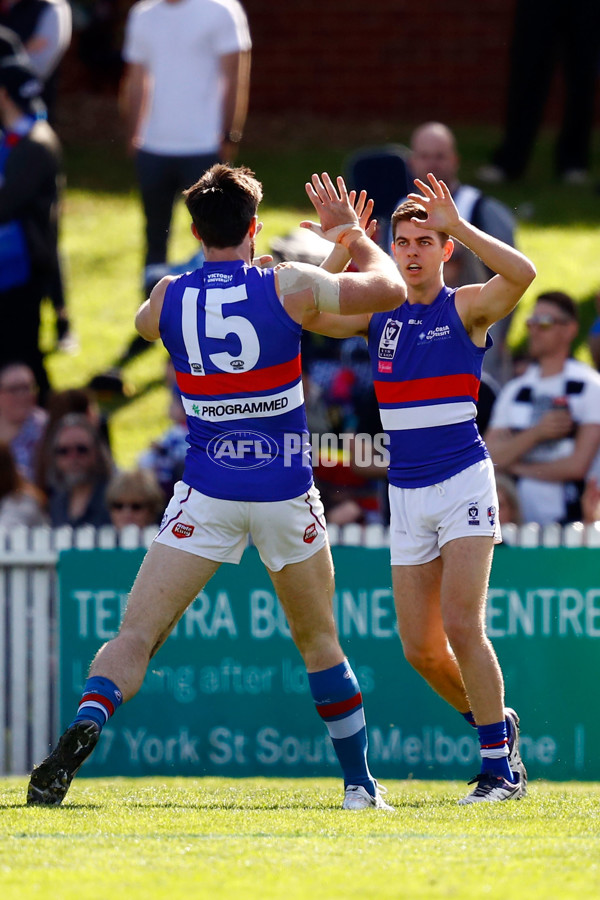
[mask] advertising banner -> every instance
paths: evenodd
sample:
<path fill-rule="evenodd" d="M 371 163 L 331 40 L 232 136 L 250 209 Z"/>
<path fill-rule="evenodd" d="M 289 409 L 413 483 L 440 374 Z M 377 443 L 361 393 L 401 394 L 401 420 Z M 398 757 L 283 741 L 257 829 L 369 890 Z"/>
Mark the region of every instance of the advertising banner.
<path fill-rule="evenodd" d="M 295 648 L 272 585 L 255 549 L 247 548 L 240 566 L 223 565 L 190 607 L 150 665 L 141 691 L 110 720 L 84 772 L 89 775 L 276 775 L 281 776 L 338 775 L 337 763 L 325 728 L 314 709 L 302 660 Z M 600 780 L 600 723 L 593 692 L 600 648 L 600 593 L 597 549 L 519 549 L 500 546 L 496 552 L 489 595 L 487 625 L 506 679 L 506 703 L 516 708 L 521 718 L 523 756 L 532 778 Z M 371 767 L 377 778 L 470 778 L 479 770 L 477 733 L 427 686 L 404 660 L 395 622 L 388 550 L 350 547 L 333 547 L 336 576 L 335 610 L 341 642 L 361 684 L 368 726 Z M 73 719 L 91 660 L 101 645 L 116 634 L 128 593 L 143 556 L 142 550 L 69 550 L 60 555 L 60 730 Z"/>

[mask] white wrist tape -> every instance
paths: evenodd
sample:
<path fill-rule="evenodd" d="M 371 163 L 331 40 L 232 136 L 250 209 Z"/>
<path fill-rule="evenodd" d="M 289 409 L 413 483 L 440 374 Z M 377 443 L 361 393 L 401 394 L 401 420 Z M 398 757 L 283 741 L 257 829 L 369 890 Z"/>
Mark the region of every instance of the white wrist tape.
<path fill-rule="evenodd" d="M 301 262 L 290 262 L 281 264 L 276 269 L 280 295 L 299 293 L 303 291 L 311 291 L 314 298 L 315 306 L 319 311 L 336 313 L 340 313 L 340 287 L 338 277 L 327 272 L 321 268 Z"/>

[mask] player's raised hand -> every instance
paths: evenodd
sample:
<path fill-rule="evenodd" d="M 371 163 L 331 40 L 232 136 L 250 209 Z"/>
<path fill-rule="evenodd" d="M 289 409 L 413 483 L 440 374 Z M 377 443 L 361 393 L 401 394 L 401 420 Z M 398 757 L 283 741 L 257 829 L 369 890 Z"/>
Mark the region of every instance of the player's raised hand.
<path fill-rule="evenodd" d="M 373 202 L 367 199 L 366 192 L 362 191 L 357 199 L 355 191 L 348 193 L 344 180 L 341 175 L 337 177 L 337 189 L 327 172 L 320 177 L 316 173 L 312 177 L 312 183 L 306 183 L 307 194 L 319 216 L 320 224 L 310 221 L 300 222 L 301 226 L 333 242 L 337 241 L 340 235 L 352 228 L 364 230 L 369 224 L 369 219 L 373 209 Z"/>
<path fill-rule="evenodd" d="M 367 199 L 367 192 L 363 189 L 356 199 L 356 191 L 352 190 L 349 194 L 349 201 L 354 208 L 359 220 L 359 224 L 369 238 L 373 237 L 377 227 L 377 219 L 371 219 L 374 207 L 374 202 L 371 198 Z"/>
<path fill-rule="evenodd" d="M 420 228 L 452 233 L 453 228 L 458 224 L 460 217 L 448 187 L 443 181 L 437 179 L 431 172 L 427 174 L 428 184 L 419 179 L 415 179 L 414 183 L 422 193 L 410 193 L 407 199 L 415 201 L 424 207 L 427 213 L 427 219 L 421 220 L 414 218 L 410 220 Z"/>

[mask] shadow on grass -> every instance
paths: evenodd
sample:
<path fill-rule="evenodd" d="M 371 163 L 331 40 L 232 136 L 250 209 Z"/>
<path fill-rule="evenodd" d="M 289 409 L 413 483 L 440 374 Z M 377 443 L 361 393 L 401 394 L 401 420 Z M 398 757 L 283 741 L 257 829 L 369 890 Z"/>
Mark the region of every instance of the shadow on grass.
<path fill-rule="evenodd" d="M 104 808 L 104 804 L 92 803 L 79 804 L 77 803 L 69 803 L 57 806 L 29 805 L 24 801 L 16 803 L 0 803 L 0 810 L 20 809 L 49 811 L 55 814 L 65 813 L 71 810 L 77 809 L 86 810 L 100 810 Z"/>

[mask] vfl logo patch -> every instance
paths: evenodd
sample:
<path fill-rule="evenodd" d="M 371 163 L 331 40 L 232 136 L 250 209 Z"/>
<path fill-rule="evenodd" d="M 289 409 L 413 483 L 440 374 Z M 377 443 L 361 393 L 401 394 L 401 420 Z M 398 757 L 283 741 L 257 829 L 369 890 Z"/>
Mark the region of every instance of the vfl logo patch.
<path fill-rule="evenodd" d="M 479 508 L 477 503 L 470 503 L 468 507 L 468 524 L 470 525 L 479 526 L 480 522 L 479 513 Z"/>
<path fill-rule="evenodd" d="M 194 527 L 195 526 L 179 522 L 172 527 L 172 532 L 176 538 L 180 539 L 187 538 L 191 537 L 194 531 Z"/>
<path fill-rule="evenodd" d="M 305 529 L 303 540 L 304 542 L 310 544 L 314 541 L 318 534 L 316 525 L 313 523 Z"/>
<path fill-rule="evenodd" d="M 491 527 L 495 527 L 496 521 L 496 515 L 497 511 L 495 506 L 491 506 L 487 508 L 487 517 Z"/>
<path fill-rule="evenodd" d="M 379 342 L 378 355 L 379 359 L 388 360 L 392 360 L 395 354 L 402 325 L 398 320 L 388 319 L 385 325 Z"/>

